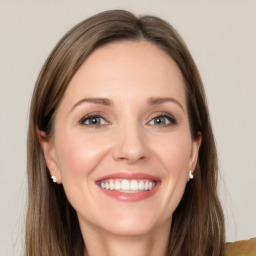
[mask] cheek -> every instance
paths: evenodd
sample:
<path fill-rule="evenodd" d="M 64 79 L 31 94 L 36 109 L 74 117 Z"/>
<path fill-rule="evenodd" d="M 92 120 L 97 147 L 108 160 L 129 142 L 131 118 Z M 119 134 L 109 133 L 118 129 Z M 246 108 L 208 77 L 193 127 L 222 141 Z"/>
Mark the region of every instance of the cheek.
<path fill-rule="evenodd" d="M 191 138 L 186 134 L 181 133 L 177 133 L 161 139 L 162 142 L 154 143 L 155 153 L 164 168 L 167 175 L 178 176 L 184 174 L 184 172 L 188 172 L 190 158 L 192 145 Z"/>
<path fill-rule="evenodd" d="M 105 157 L 107 149 L 100 135 L 96 138 L 95 136 L 86 136 L 82 133 L 62 132 L 64 133 L 60 132 L 56 141 L 57 141 L 56 148 L 57 157 L 59 172 L 60 172 L 61 180 L 63 186 L 67 197 L 72 206 L 79 212 L 83 211 L 84 204 L 81 202 L 90 202 L 94 194 L 91 193 L 92 187 L 92 181 L 96 170 L 97 172 L 97 167 Z M 87 197 L 91 194 L 91 198 Z"/>
<path fill-rule="evenodd" d="M 175 134 L 175 136 L 170 136 L 166 139 L 159 142 L 157 147 L 155 147 L 155 154 L 161 164 L 160 165 L 163 169 L 163 178 L 162 183 L 163 192 L 161 195 L 161 200 L 159 200 L 159 209 L 162 209 L 165 214 L 165 218 L 168 219 L 175 210 L 179 203 L 182 197 L 187 183 L 189 169 L 189 165 L 192 143 L 190 137 L 183 134 Z"/>
<path fill-rule="evenodd" d="M 72 134 L 69 136 L 65 136 L 65 138 L 59 138 L 60 143 L 57 147 L 57 155 L 61 177 L 64 184 L 66 179 L 86 179 L 90 177 L 90 173 L 95 169 L 100 161 L 99 161 L 104 155 L 106 151 L 104 144 L 99 138 L 97 139 L 93 136 L 83 136 L 80 134 Z"/>

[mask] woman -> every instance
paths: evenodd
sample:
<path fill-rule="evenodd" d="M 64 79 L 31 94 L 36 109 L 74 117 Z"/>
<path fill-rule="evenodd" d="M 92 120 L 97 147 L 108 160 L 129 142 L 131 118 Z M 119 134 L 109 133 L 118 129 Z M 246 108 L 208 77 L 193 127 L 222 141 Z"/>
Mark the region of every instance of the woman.
<path fill-rule="evenodd" d="M 60 41 L 47 59 L 38 78 L 32 99 L 28 137 L 28 181 L 29 189 L 28 210 L 26 224 L 26 255 L 142 255 L 189 255 L 193 256 L 224 255 L 224 219 L 217 193 L 217 161 L 216 150 L 203 87 L 197 68 L 182 39 L 170 25 L 157 17 L 145 16 L 138 18 L 126 11 L 108 11 L 92 17 L 82 22 L 69 31 Z"/>

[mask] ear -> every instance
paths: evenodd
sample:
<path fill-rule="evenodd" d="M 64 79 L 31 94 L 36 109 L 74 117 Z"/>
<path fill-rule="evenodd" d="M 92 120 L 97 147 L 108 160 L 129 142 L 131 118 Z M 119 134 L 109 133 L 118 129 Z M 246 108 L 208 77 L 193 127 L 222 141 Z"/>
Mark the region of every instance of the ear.
<path fill-rule="evenodd" d="M 198 132 L 195 138 L 192 143 L 192 148 L 191 153 L 189 166 L 189 170 L 193 173 L 196 167 L 199 153 L 200 146 L 202 141 L 202 137 L 201 132 Z"/>
<path fill-rule="evenodd" d="M 48 137 L 45 132 L 38 130 L 37 133 L 37 137 L 38 135 L 39 142 L 43 151 L 45 160 L 51 176 L 55 176 L 57 180 L 57 183 L 60 184 L 61 182 L 61 177 L 58 165 L 58 163 L 54 146 L 52 140 L 48 138 Z"/>

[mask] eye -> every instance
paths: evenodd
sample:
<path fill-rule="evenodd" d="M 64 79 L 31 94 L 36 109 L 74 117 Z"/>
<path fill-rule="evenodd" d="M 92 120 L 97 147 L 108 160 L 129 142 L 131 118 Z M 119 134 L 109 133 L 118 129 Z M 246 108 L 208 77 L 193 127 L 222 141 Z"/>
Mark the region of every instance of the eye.
<path fill-rule="evenodd" d="M 178 122 L 176 120 L 172 115 L 164 113 L 165 114 L 163 114 L 156 116 L 150 120 L 149 125 L 163 126 L 167 126 L 174 125 Z"/>
<path fill-rule="evenodd" d="M 108 123 L 105 118 L 100 115 L 96 114 L 90 114 L 88 115 L 83 117 L 79 122 L 81 125 L 95 127 L 99 127 L 105 125 L 109 124 Z"/>

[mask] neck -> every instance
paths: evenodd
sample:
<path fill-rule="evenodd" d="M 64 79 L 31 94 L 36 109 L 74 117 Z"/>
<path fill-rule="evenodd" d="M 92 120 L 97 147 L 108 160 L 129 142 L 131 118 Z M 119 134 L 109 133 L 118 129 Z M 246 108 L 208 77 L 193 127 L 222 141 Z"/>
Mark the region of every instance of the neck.
<path fill-rule="evenodd" d="M 95 230 L 86 227 L 86 232 L 82 232 L 86 247 L 87 252 L 86 252 L 85 256 L 99 256 L 97 255 L 106 256 L 129 256 L 133 255 L 144 256 L 166 256 L 170 227 L 168 224 L 163 226 L 153 232 L 149 232 L 149 234 L 138 235 L 130 236 L 123 236 L 111 234 L 105 231 L 99 232 L 95 232 Z"/>

